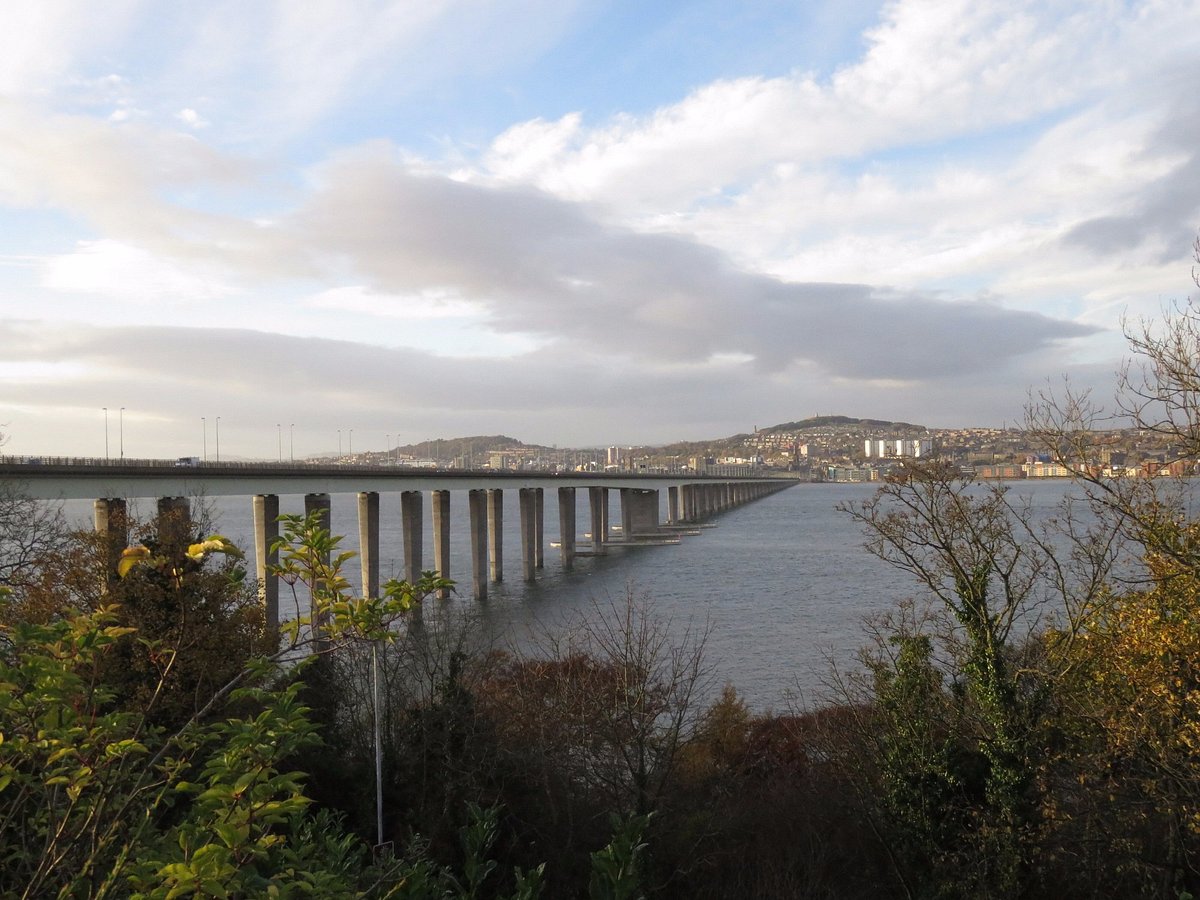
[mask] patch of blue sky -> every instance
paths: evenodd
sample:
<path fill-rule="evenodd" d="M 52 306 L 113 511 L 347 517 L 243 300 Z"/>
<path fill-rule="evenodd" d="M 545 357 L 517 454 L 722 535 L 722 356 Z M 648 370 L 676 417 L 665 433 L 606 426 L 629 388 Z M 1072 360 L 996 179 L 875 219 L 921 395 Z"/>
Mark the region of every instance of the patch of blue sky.
<path fill-rule="evenodd" d="M 59 210 L 47 208 L 16 208 L 0 205 L 0 234 L 4 235 L 3 249 L 1 258 L 6 260 L 71 252 L 76 246 L 78 241 L 98 236 L 76 217 Z"/>
<path fill-rule="evenodd" d="M 350 133 L 386 137 L 419 154 L 439 157 L 448 146 L 481 147 L 512 124 L 536 118 L 552 120 L 579 111 L 593 127 L 620 115 L 642 116 L 684 99 L 689 93 L 716 80 L 743 77 L 777 77 L 805 71 L 822 78 L 861 54 L 863 30 L 877 20 L 877 0 L 836 3 L 798 3 L 775 0 L 665 0 L 656 3 L 622 0 L 583 7 L 560 40 L 542 52 L 508 62 L 502 70 L 435 79 L 414 93 L 399 89 L 391 101 L 376 92 L 354 98 L 323 128 L 327 136 Z"/>

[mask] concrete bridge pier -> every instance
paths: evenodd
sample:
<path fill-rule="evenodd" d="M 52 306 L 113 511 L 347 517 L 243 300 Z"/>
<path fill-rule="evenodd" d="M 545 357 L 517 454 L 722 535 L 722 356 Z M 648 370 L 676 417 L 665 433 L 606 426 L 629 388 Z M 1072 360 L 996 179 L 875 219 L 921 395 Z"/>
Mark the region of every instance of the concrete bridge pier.
<path fill-rule="evenodd" d="M 279 537 L 279 495 L 265 495 L 255 495 L 252 499 L 254 530 L 256 577 L 258 582 L 258 595 L 263 607 L 266 626 L 269 631 L 277 631 L 279 623 L 279 578 L 270 571 L 278 562 L 278 550 L 273 548 L 273 544 Z"/>
<path fill-rule="evenodd" d="M 492 581 L 500 583 L 503 579 L 503 489 L 487 489 L 487 512 L 489 544 L 489 574 Z"/>
<path fill-rule="evenodd" d="M 331 496 L 327 493 L 309 493 L 304 496 L 304 509 L 306 517 L 316 514 L 318 518 L 318 526 L 328 532 L 331 528 Z M 332 554 L 326 552 L 325 561 L 327 565 L 330 561 Z"/>
<path fill-rule="evenodd" d="M 450 579 L 449 563 L 450 551 L 450 490 L 432 490 L 430 494 L 432 510 L 432 521 L 434 552 L 434 567 L 440 578 Z M 439 589 L 436 596 L 440 601 L 449 597 L 449 589 Z"/>
<path fill-rule="evenodd" d="M 607 517 L 608 495 L 607 488 L 602 487 L 588 486 L 593 555 L 603 555 L 606 551 L 604 546 L 607 540 Z"/>
<path fill-rule="evenodd" d="M 174 496 L 176 497 L 160 497 L 157 501 L 157 535 L 160 542 L 185 548 L 190 543 L 191 531 L 190 503 L 187 497 Z"/>
<path fill-rule="evenodd" d="M 404 579 L 414 586 L 419 582 L 423 568 L 423 494 L 419 491 L 402 491 L 401 496 L 401 513 L 402 539 L 404 555 Z"/>
<path fill-rule="evenodd" d="M 316 514 L 319 527 L 328 532 L 331 527 L 331 499 L 328 493 L 309 493 L 304 496 L 304 508 L 306 517 Z M 318 609 L 316 594 L 325 587 L 322 583 L 315 583 L 310 608 L 311 631 L 313 639 L 318 649 L 325 647 L 327 643 L 323 638 L 321 632 L 328 622 L 328 612 Z M 327 567 L 331 562 L 331 553 L 327 552 L 321 562 Z"/>
<path fill-rule="evenodd" d="M 544 568 L 544 489 L 539 487 L 533 489 L 534 493 L 535 513 L 535 565 L 538 570 Z"/>
<path fill-rule="evenodd" d="M 94 529 L 101 537 L 105 548 L 106 558 L 106 577 L 102 586 L 104 590 L 118 578 L 116 568 L 122 552 L 128 546 L 129 536 L 129 528 L 126 502 L 124 498 L 102 498 L 94 500 Z"/>
<path fill-rule="evenodd" d="M 559 507 L 560 545 L 562 566 L 565 571 L 572 571 L 575 555 L 576 529 L 576 492 L 574 487 L 561 487 L 558 489 Z"/>
<path fill-rule="evenodd" d="M 522 551 L 522 560 L 523 576 L 525 581 L 531 581 L 535 580 L 536 560 L 536 501 L 534 488 L 520 488 L 518 492 Z"/>
<path fill-rule="evenodd" d="M 659 524 L 659 492 L 655 490 L 644 490 L 624 487 L 621 491 L 622 525 L 624 539 L 631 542 L 637 537 L 651 536 L 658 532 Z"/>
<path fill-rule="evenodd" d="M 379 565 L 380 537 L 379 532 L 380 498 L 378 492 L 358 492 L 359 545 L 362 593 L 364 598 L 378 598 L 380 585 L 380 569 Z"/>
<path fill-rule="evenodd" d="M 672 485 L 668 487 L 667 518 L 667 523 L 671 525 L 678 525 L 683 518 L 680 505 L 680 487 Z"/>
<path fill-rule="evenodd" d="M 488 500 L 487 491 L 483 489 L 470 489 L 468 493 L 468 499 L 473 586 L 473 597 L 479 601 L 486 600 L 488 592 Z"/>

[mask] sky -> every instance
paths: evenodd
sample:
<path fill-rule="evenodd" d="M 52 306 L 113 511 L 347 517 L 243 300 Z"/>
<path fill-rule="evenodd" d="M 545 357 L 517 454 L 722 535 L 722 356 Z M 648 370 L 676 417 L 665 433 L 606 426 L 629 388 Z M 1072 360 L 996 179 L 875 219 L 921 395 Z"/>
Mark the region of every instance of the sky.
<path fill-rule="evenodd" d="M 655 0 L 357 0 L 0 1 L 0 425 L 6 454 L 214 458 L 277 458 L 502 432 L 528 442 L 579 447 L 704 440 L 824 413 L 908 421 L 941 428 L 1019 423 L 1028 395 L 1066 378 L 1104 400 L 1126 350 L 1121 323 L 1156 317 L 1188 297 L 1200 208 L 1200 10 L 1198 0 L 895 0 Z"/>

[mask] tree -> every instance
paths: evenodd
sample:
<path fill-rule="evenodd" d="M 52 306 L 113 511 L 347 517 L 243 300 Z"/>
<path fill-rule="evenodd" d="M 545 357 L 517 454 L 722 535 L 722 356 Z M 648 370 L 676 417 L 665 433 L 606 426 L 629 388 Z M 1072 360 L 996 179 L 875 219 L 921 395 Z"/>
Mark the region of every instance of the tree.
<path fill-rule="evenodd" d="M 60 509 L 27 496 L 18 483 L 10 480 L 0 480 L 0 585 L 12 589 L 23 589 L 34 580 L 41 564 L 47 557 L 63 549 L 67 537 L 67 531 Z"/>
<path fill-rule="evenodd" d="M 1189 518 L 1189 490 L 1181 479 L 1156 476 L 1193 474 L 1200 456 L 1200 306 L 1190 298 L 1166 308 L 1159 319 L 1124 320 L 1123 330 L 1132 354 L 1120 368 L 1111 408 L 1106 408 L 1086 391 L 1076 391 L 1068 381 L 1058 390 L 1048 388 L 1031 397 L 1026 410 L 1026 427 L 1047 452 L 1083 487 L 1096 515 L 1149 553 L 1170 555 L 1191 568 L 1200 562 L 1189 542 L 1179 540 L 1179 526 Z M 1132 429 L 1164 440 L 1170 449 L 1169 457 L 1129 477 L 1114 477 L 1108 465 L 1116 428 Z M 1200 237 L 1195 244 L 1196 259 L 1200 262 Z M 1200 284 L 1200 272 L 1193 268 L 1193 280 Z"/>
<path fill-rule="evenodd" d="M 1057 522 L 1039 528 L 1025 505 L 1013 502 L 1005 486 L 976 484 L 942 461 L 912 463 L 895 472 L 870 501 L 841 507 L 865 529 L 868 550 L 913 577 L 934 601 L 921 618 L 900 616 L 885 624 L 875 653 L 866 657 L 871 680 L 864 695 L 851 697 L 857 707 L 869 710 L 876 760 L 870 768 L 881 781 L 878 795 L 900 877 L 908 882 L 930 879 L 944 888 L 966 868 L 979 880 L 976 888 L 1000 896 L 1018 896 L 1034 879 L 1044 804 L 1039 774 L 1044 760 L 1046 718 L 1065 657 L 1048 657 L 1033 632 L 1050 619 L 1064 636 L 1075 635 L 1083 618 L 1106 597 L 1104 586 L 1114 560 L 1112 535 L 1080 534 L 1060 525 L 1075 521 L 1068 505 Z"/>
<path fill-rule="evenodd" d="M 699 724 L 709 673 L 703 654 L 708 630 L 676 629 L 650 612 L 647 599 L 629 590 L 621 602 L 599 605 L 566 636 L 546 639 L 531 657 L 497 657 L 478 689 L 478 707 L 494 725 L 498 747 L 511 769 L 522 771 L 539 793 L 534 812 L 523 823 L 540 846 L 560 847 L 564 868 L 584 850 L 591 852 L 608 838 L 610 816 L 626 821 L 651 815 L 649 843 L 654 846 L 653 832 L 670 828 L 667 809 L 677 781 L 683 748 Z M 655 870 L 652 853 L 648 853 L 647 872 Z"/>
<path fill-rule="evenodd" d="M 1075 667 L 1064 700 L 1078 720 L 1092 726 L 1080 732 L 1081 780 L 1117 799 L 1104 814 L 1110 824 L 1119 816 L 1116 829 L 1100 827 L 1106 849 L 1120 848 L 1129 868 L 1142 874 L 1160 896 L 1174 896 L 1178 890 L 1200 893 L 1200 832 L 1195 785 L 1200 777 L 1200 736 L 1195 729 L 1200 699 L 1200 641 L 1196 630 L 1200 601 L 1200 528 L 1192 511 L 1194 489 L 1187 478 L 1161 476 L 1193 474 L 1200 455 L 1200 306 L 1192 297 L 1166 308 L 1159 319 L 1125 320 L 1124 330 L 1132 355 L 1117 373 L 1116 391 L 1109 409 L 1067 384 L 1058 392 L 1047 389 L 1030 399 L 1027 424 L 1048 452 L 1071 471 L 1087 498 L 1096 521 L 1138 548 L 1137 559 L 1123 563 L 1123 586 L 1114 585 L 1111 604 L 1097 608 L 1074 645 L 1054 649 Z M 1169 457 L 1120 477 L 1107 464 L 1114 428 L 1134 429 L 1169 446 Z M 1200 272 L 1193 268 L 1193 280 L 1200 284 Z M 1200 261 L 1200 238 L 1194 247 Z"/>
<path fill-rule="evenodd" d="M 315 616 L 325 619 L 323 634 L 314 636 L 309 619 L 287 624 L 283 648 L 252 661 L 207 695 L 183 722 L 166 728 L 149 720 L 149 706 L 121 706 L 106 679 L 106 658 L 137 632 L 120 623 L 116 606 L 83 612 L 68 611 L 46 624 L 19 622 L 0 626 L 0 709 L 0 892 L 18 896 L 89 895 L 175 896 L 182 892 L 213 896 L 310 893 L 342 895 L 366 891 L 388 872 L 370 869 L 361 845 L 336 833 L 295 847 L 285 836 L 313 829 L 300 773 L 283 770 L 283 762 L 316 737 L 298 697 L 299 682 L 273 686 L 285 673 L 281 664 L 302 662 L 305 651 L 330 652 L 350 640 L 389 640 L 391 623 L 415 601 L 443 584 L 438 578 L 416 585 L 390 582 L 380 598 L 354 598 L 340 574 L 341 557 L 325 561 L 320 552 L 336 544 L 315 518 L 285 520 L 281 570 L 310 586 Z M 182 594 L 203 574 L 210 558 L 238 554 L 223 538 L 214 537 L 177 550 L 140 545 L 125 551 L 121 573 L 136 580 L 149 573 Z M 165 660 L 153 701 L 177 659 L 188 650 L 152 641 Z M 232 702 L 237 711 L 221 722 L 213 717 Z"/>

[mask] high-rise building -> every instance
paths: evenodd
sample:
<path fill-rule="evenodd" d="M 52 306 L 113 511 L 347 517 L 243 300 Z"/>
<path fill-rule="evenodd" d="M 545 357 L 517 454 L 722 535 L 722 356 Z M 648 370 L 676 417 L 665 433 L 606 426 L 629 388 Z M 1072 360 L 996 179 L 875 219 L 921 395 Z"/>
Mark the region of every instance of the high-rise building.
<path fill-rule="evenodd" d="M 865 439 L 864 444 L 864 454 L 869 459 L 903 458 L 908 457 L 914 458 L 927 457 L 933 453 L 933 441 L 928 439 L 889 438 L 887 439 Z"/>

